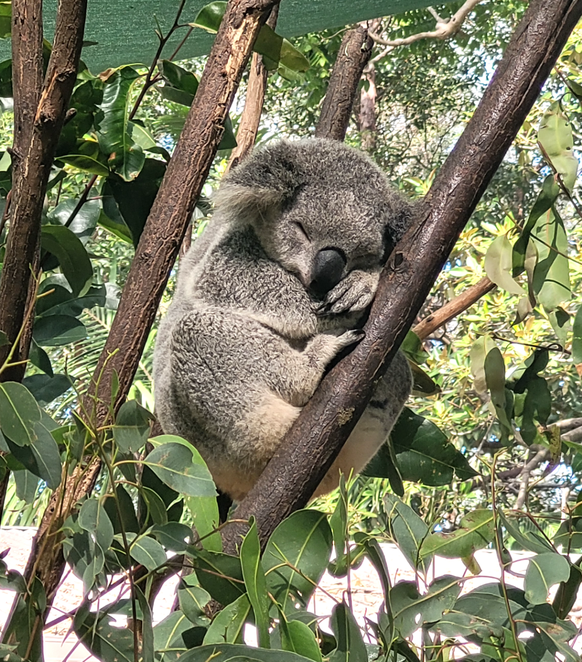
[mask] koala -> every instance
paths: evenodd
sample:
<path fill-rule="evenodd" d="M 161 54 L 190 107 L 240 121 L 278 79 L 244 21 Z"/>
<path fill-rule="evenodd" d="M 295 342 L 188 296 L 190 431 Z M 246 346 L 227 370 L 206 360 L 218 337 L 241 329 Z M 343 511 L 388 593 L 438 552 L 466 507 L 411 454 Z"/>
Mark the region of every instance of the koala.
<path fill-rule="evenodd" d="M 391 188 L 381 170 L 365 155 L 341 143 L 322 139 L 275 142 L 255 152 L 224 178 L 215 199 L 215 215 L 180 264 L 175 295 L 158 333 L 154 355 L 156 413 L 165 432 L 183 436 L 199 450 L 220 490 L 239 501 L 248 493 L 320 382 L 330 363 L 362 337 L 361 327 L 376 290 L 380 272 L 394 246 L 411 222 L 412 205 Z M 345 475 L 362 470 L 386 440 L 411 390 L 411 374 L 405 357 L 398 352 L 385 376 L 376 386 L 372 400 L 315 495 L 326 493 L 338 485 L 340 469 Z"/>

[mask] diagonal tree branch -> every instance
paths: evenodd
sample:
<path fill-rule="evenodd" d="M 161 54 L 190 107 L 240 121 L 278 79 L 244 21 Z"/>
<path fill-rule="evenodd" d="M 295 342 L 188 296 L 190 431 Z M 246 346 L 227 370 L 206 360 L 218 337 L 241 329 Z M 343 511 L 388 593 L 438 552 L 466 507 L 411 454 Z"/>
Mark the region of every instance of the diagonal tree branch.
<path fill-rule="evenodd" d="M 582 0 L 532 0 L 525 16 L 518 26 L 487 90 L 467 127 L 436 178 L 432 187 L 418 211 L 418 222 L 405 236 L 392 255 L 382 277 L 366 329 L 366 336 L 350 355 L 331 371 L 297 420 L 253 489 L 236 510 L 233 518 L 246 520 L 252 515 L 256 517 L 263 544 L 279 522 L 295 510 L 305 505 L 337 455 L 369 401 L 374 383 L 385 371 L 448 257 L 457 239 L 537 97 L 543 84 L 582 13 Z M 240 539 L 241 527 L 233 525 L 225 531 L 225 551 L 234 551 Z"/>
<path fill-rule="evenodd" d="M 97 428 L 107 424 L 114 380 L 118 381 L 116 407 L 125 399 L 135 373 L 161 298 L 197 200 L 210 168 L 223 132 L 223 125 L 260 27 L 271 9 L 278 4 L 278 0 L 230 0 L 210 54 L 193 104 L 140 240 L 108 339 L 100 357 L 86 403 L 88 412 L 94 404 L 92 425 Z M 53 495 L 43 517 L 25 573 L 28 583 L 37 576 L 45 587 L 49 608 L 64 567 L 61 527 L 63 519 L 79 500 L 93 490 L 101 465 L 96 459 L 89 467 L 79 467 Z"/>

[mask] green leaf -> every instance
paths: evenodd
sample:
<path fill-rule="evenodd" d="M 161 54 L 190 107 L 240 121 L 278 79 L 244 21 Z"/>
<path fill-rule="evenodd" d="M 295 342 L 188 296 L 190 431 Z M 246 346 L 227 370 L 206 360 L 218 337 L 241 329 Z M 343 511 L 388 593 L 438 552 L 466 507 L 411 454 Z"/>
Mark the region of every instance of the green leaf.
<path fill-rule="evenodd" d="M 56 257 L 59 263 L 62 272 L 70 285 L 73 294 L 78 295 L 86 289 L 93 277 L 93 271 L 90 259 L 80 239 L 69 228 L 58 225 L 44 225 L 41 229 L 41 244 L 42 248 Z"/>
<path fill-rule="evenodd" d="M 329 662 L 367 662 L 368 658 L 367 652 L 360 629 L 352 613 L 347 606 L 342 602 L 334 607 L 330 621 L 330 625 L 337 641 L 337 647 L 328 657 Z"/>
<path fill-rule="evenodd" d="M 555 169 L 561 177 L 564 184 L 568 190 L 572 190 L 576 181 L 578 166 L 578 162 L 573 153 L 573 137 L 572 128 L 567 119 L 561 111 L 560 102 L 555 102 L 547 113 L 543 115 L 538 135 L 539 143 Z"/>
<path fill-rule="evenodd" d="M 154 649 L 160 657 L 161 662 L 177 662 L 181 655 L 185 653 L 187 649 L 183 636 L 193 625 L 180 610 L 173 612 L 159 623 L 153 628 L 154 642 Z"/>
<path fill-rule="evenodd" d="M 48 404 L 68 391 L 72 386 L 72 379 L 68 375 L 60 374 L 52 376 L 45 374 L 36 374 L 24 378 L 22 384 L 34 395 L 35 399 L 39 402 Z"/>
<path fill-rule="evenodd" d="M 244 645 L 222 644 L 214 644 L 203 646 L 190 650 L 185 654 L 180 657 L 180 662 L 310 662 L 309 658 L 304 657 L 291 652 L 276 650 L 270 650 L 250 647 Z"/>
<path fill-rule="evenodd" d="M 335 559 L 330 564 L 329 571 L 334 576 L 345 576 L 349 569 L 349 559 L 347 553 L 347 548 L 349 544 L 349 539 L 347 513 L 347 499 L 345 483 L 345 478 L 342 474 L 340 477 L 339 494 L 338 502 L 329 522 L 332 533 L 335 552 Z"/>
<path fill-rule="evenodd" d="M 582 364 L 582 305 L 578 307 L 574 320 L 573 329 L 572 352 L 572 359 L 574 364 L 578 365 Z"/>
<path fill-rule="evenodd" d="M 201 585 L 215 600 L 219 600 L 221 604 L 228 605 L 245 593 L 245 589 L 241 566 L 239 557 L 228 555 L 223 553 L 202 551 L 190 548 L 188 552 L 192 555 L 194 567 Z"/>
<path fill-rule="evenodd" d="M 99 123 L 97 135 L 101 151 L 108 156 L 108 165 L 113 170 L 125 181 L 131 181 L 138 176 L 145 162 L 145 156 L 143 150 L 131 137 L 131 123 L 129 119 L 131 100 L 131 90 L 139 76 L 138 72 L 130 66 L 123 66 L 113 72 L 105 82 L 103 90 L 103 101 L 101 105 L 102 112 Z"/>
<path fill-rule="evenodd" d="M 503 289 L 512 294 L 520 296 L 526 296 L 526 291 L 512 278 L 512 267 L 513 269 L 512 256 L 513 249 L 509 240 L 506 235 L 501 235 L 494 240 L 487 251 L 484 262 L 485 270 L 489 279 Z"/>
<path fill-rule="evenodd" d="M 34 426 L 41 421 L 41 411 L 36 401 L 32 395 L 22 384 L 15 382 L 0 383 L 0 428 L 3 434 L 17 445 L 22 446 L 32 444 L 37 438 Z"/>
<path fill-rule="evenodd" d="M 26 469 L 20 469 L 13 472 L 15 483 L 17 497 L 27 504 L 32 504 L 35 499 L 39 482 L 39 478 Z"/>
<path fill-rule="evenodd" d="M 484 366 L 486 383 L 491 395 L 491 400 L 494 406 L 497 417 L 507 434 L 512 431 L 511 424 L 508 418 L 506 410 L 507 404 L 506 398 L 505 377 L 505 365 L 503 356 L 497 347 L 492 347 L 485 357 Z"/>
<path fill-rule="evenodd" d="M 200 539 L 200 543 L 205 550 L 222 552 L 222 539 L 220 533 L 217 529 L 219 525 L 219 514 L 217 501 L 215 497 L 185 497 L 184 501 L 191 514 L 194 527 Z"/>
<path fill-rule="evenodd" d="M 193 496 L 216 496 L 216 490 L 210 474 L 199 454 L 194 447 L 188 448 L 179 443 L 167 442 L 153 449 L 143 461 L 143 464 L 151 468 L 158 477 L 167 485 L 181 494 Z"/>
<path fill-rule="evenodd" d="M 130 553 L 133 559 L 145 567 L 151 572 L 166 564 L 167 560 L 166 554 L 162 546 L 157 541 L 150 537 L 144 536 L 137 537 L 131 542 L 130 549 Z M 120 535 L 116 537 L 120 540 Z M 130 538 L 131 533 L 128 538 Z"/>
<path fill-rule="evenodd" d="M 259 647 L 264 648 L 270 648 L 269 627 L 269 603 L 265 575 L 261 565 L 260 552 L 260 543 L 255 519 L 251 517 L 250 522 L 250 528 L 243 540 L 240 550 L 241 567 L 248 597 L 254 612 L 255 621 L 258 631 Z"/>
<path fill-rule="evenodd" d="M 475 509 L 461 519 L 458 529 L 451 533 L 442 533 L 438 532 L 430 534 L 425 538 L 420 549 L 420 554 L 422 558 L 435 554 L 448 558 L 469 557 L 477 550 L 485 547 L 494 539 L 493 513 L 486 509 Z"/>
<path fill-rule="evenodd" d="M 187 525 L 177 522 L 167 522 L 166 524 L 153 526 L 150 533 L 167 549 L 179 553 L 186 551 L 188 545 L 191 545 L 193 536 L 192 531 Z"/>
<path fill-rule="evenodd" d="M 88 531 L 80 531 L 66 537 L 63 541 L 63 552 L 65 559 L 70 566 L 74 574 L 83 581 L 84 594 L 87 594 L 94 586 L 96 577 L 101 573 L 104 567 L 105 560 L 105 556 L 104 552 Z"/>
<path fill-rule="evenodd" d="M 164 87 L 160 89 L 162 96 L 167 99 L 187 106 L 191 106 L 198 87 L 198 80 L 194 74 L 179 66 L 169 60 L 160 60 L 158 64 L 160 72 L 166 83 Z"/>
<path fill-rule="evenodd" d="M 398 547 L 414 569 L 426 572 L 432 556 L 421 558 L 420 549 L 423 542 L 429 532 L 429 528 L 423 520 L 417 515 L 415 511 L 397 497 L 386 493 L 384 499 L 390 520 L 390 529 Z"/>
<path fill-rule="evenodd" d="M 310 66 L 309 60 L 287 40 L 280 36 L 269 26 L 265 24 L 261 27 L 255 43 L 253 49 L 267 60 L 266 64 L 268 68 L 275 69 L 279 64 L 293 72 L 304 72 L 308 70 Z"/>
<path fill-rule="evenodd" d="M 244 633 L 244 624 L 250 619 L 252 612 L 251 604 L 246 593 L 241 595 L 233 602 L 222 609 L 212 622 L 204 638 L 203 645 L 216 644 L 240 644 L 244 643 L 243 637 Z"/>
<path fill-rule="evenodd" d="M 113 525 L 99 499 L 95 498 L 89 498 L 83 504 L 79 512 L 78 519 L 78 523 L 81 528 L 94 535 L 97 542 L 102 550 L 107 550 L 110 546 L 114 537 L 114 532 Z"/>
<path fill-rule="evenodd" d="M 513 276 L 515 277 L 521 274 L 526 266 L 526 261 L 528 249 L 531 245 L 530 238 L 533 230 L 539 218 L 550 210 L 560 193 L 560 189 L 555 181 L 553 176 L 549 175 L 544 181 L 541 189 L 529 215 L 525 226 L 513 249 Z"/>
<path fill-rule="evenodd" d="M 128 628 L 121 628 L 112 624 L 111 617 L 105 613 L 96 614 L 90 611 L 87 602 L 78 609 L 73 620 L 73 628 L 77 636 L 93 655 L 104 662 L 134 662 L 134 633 Z"/>
<path fill-rule="evenodd" d="M 306 624 L 298 620 L 287 620 L 283 612 L 280 612 L 280 624 L 282 648 L 306 657 L 314 662 L 322 662 L 322 654 L 314 634 L 310 627 Z"/>
<path fill-rule="evenodd" d="M 538 261 L 534 270 L 533 279 L 533 289 L 538 301 L 542 304 L 547 311 L 555 310 L 558 305 L 572 297 L 569 273 L 568 242 L 563 221 L 554 207 L 538 219 L 532 230 L 531 239 L 538 253 Z"/>
<path fill-rule="evenodd" d="M 143 407 L 135 400 L 127 400 L 121 407 L 116 417 L 115 425 L 113 427 L 113 434 L 115 441 L 122 452 L 135 452 L 141 449 L 145 444 L 149 435 L 150 429 L 150 421 L 154 419 L 153 415 Z"/>
<path fill-rule="evenodd" d="M 461 590 L 458 578 L 450 576 L 443 576 L 432 582 L 427 593 L 420 595 L 414 582 L 398 582 L 390 592 L 390 604 L 394 620 L 394 626 L 402 638 L 409 637 L 413 632 L 421 627 L 426 623 L 433 623 L 440 620 L 444 612 L 452 608 Z"/>
<path fill-rule="evenodd" d="M 329 561 L 332 549 L 332 534 L 325 514 L 311 510 L 299 510 L 279 524 L 269 539 L 264 552 L 262 562 L 269 592 L 286 613 L 295 609 L 294 603 L 298 601 L 305 608 L 323 574 Z"/>
<path fill-rule="evenodd" d="M 448 440 L 445 434 L 432 422 L 405 407 L 391 433 L 391 438 L 398 461 L 399 469 L 403 479 L 435 486 L 450 484 L 455 474 L 461 481 L 476 475 L 461 452 L 456 449 Z M 392 461 L 389 449 L 384 445 L 368 465 L 363 473 L 368 476 L 385 475 L 385 464 Z"/>
<path fill-rule="evenodd" d="M 115 494 L 106 496 L 103 503 L 103 506 L 109 517 L 113 525 L 115 534 L 121 533 L 121 531 L 138 533 L 139 527 L 132 498 L 123 486 L 119 484 L 115 486 Z"/>
<path fill-rule="evenodd" d="M 87 330 L 83 323 L 76 318 L 66 315 L 49 315 L 47 316 L 38 318 L 35 322 L 33 329 L 33 338 L 38 345 L 44 347 L 54 347 L 61 346 L 80 341 L 87 337 Z"/>
<path fill-rule="evenodd" d="M 218 30 L 226 9 L 227 2 L 223 1 L 214 1 L 202 7 L 195 19 L 191 24 L 194 27 L 199 27 L 215 34 Z"/>
<path fill-rule="evenodd" d="M 10 344 L 7 334 L 4 331 L 0 330 L 0 347 L 5 346 Z"/>
<path fill-rule="evenodd" d="M 11 452 L 18 461 L 32 473 L 45 481 L 50 489 L 56 489 L 61 481 L 61 461 L 58 446 L 50 431 L 45 426 L 43 421 L 34 424 L 35 438 L 30 445 L 21 446 L 14 443 L 8 438 L 6 440 Z"/>
<path fill-rule="evenodd" d="M 141 497 L 147 508 L 147 514 L 156 525 L 165 525 L 168 521 L 166 506 L 162 498 L 153 490 L 142 485 L 138 488 Z"/>
<path fill-rule="evenodd" d="M 525 576 L 525 581 L 524 586 L 526 599 L 532 604 L 544 604 L 547 600 L 549 591 L 552 586 L 558 583 L 567 581 L 570 575 L 570 565 L 567 559 L 562 555 L 555 553 L 544 553 L 533 557 L 529 561 Z"/>
<path fill-rule="evenodd" d="M 0 38 L 6 38 L 10 37 L 11 33 L 11 1 L 4 1 L 0 3 Z"/>
<path fill-rule="evenodd" d="M 104 177 L 106 177 L 110 174 L 110 170 L 108 166 L 100 161 L 98 158 L 81 154 L 68 154 L 63 156 L 59 156 L 58 159 L 68 165 L 76 169 L 92 174 Z"/>
<path fill-rule="evenodd" d="M 82 243 L 86 244 L 95 232 L 102 209 L 100 200 L 87 200 L 81 207 L 71 222 L 70 220 L 71 216 L 79 201 L 76 199 L 67 199 L 52 210 L 48 217 L 49 221 L 55 225 L 59 224 L 63 226 L 67 226 Z"/>
<path fill-rule="evenodd" d="M 129 228 L 134 245 L 137 245 L 166 169 L 166 163 L 147 157 L 138 176 L 131 181 L 125 181 L 120 177 L 114 174 L 105 180 L 102 187 L 103 209 L 109 220 L 100 217 L 99 223 L 116 234 L 121 235 Z"/>
<path fill-rule="evenodd" d="M 539 533 L 529 530 L 521 530 L 518 521 L 512 521 L 518 517 L 513 517 L 498 509 L 498 515 L 502 524 L 509 534 L 518 544 L 519 548 L 539 554 L 544 554 L 548 552 L 555 553 L 555 551 L 549 542 Z M 525 518 L 527 523 L 529 520 Z"/>
<path fill-rule="evenodd" d="M 181 578 L 178 587 L 178 596 L 180 609 L 193 624 L 198 625 L 208 626 L 210 622 L 205 613 L 204 608 L 211 598 L 210 594 L 201 587 L 195 573 L 191 574 Z"/>

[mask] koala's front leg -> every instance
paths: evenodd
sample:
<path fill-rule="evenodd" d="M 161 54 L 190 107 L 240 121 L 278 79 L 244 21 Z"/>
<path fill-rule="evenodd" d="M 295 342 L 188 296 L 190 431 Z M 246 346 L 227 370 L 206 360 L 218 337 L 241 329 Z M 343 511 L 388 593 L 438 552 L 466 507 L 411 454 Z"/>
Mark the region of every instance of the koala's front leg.
<path fill-rule="evenodd" d="M 338 336 L 322 333 L 317 335 L 308 342 L 304 350 L 296 354 L 298 362 L 296 370 L 286 370 L 286 383 L 284 387 L 284 391 L 290 403 L 296 406 L 304 406 L 312 396 L 318 386 L 329 363 L 345 348 L 358 342 L 364 337 L 364 332 L 360 329 L 347 331 Z"/>
<path fill-rule="evenodd" d="M 331 314 L 354 313 L 364 311 L 372 301 L 375 295 L 378 284 L 380 274 L 379 270 L 370 272 L 358 270 L 352 271 L 344 278 L 327 294 L 325 302 L 320 308 L 318 312 L 321 314 Z"/>

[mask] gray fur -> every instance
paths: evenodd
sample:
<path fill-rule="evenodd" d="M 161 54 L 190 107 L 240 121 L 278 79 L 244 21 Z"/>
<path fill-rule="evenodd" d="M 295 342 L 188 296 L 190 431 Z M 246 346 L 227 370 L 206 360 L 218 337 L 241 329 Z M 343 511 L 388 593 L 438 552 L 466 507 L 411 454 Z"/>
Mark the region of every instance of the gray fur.
<path fill-rule="evenodd" d="M 380 269 L 411 220 L 411 205 L 389 186 L 382 172 L 365 155 L 338 142 L 312 139 L 293 142 L 280 141 L 255 152 L 225 178 L 217 194 L 214 218 L 182 262 L 175 297 L 159 329 L 154 358 L 156 408 L 163 430 L 183 436 L 195 445 L 207 463 L 219 488 L 236 499 L 242 499 L 254 484 L 283 437 L 314 392 L 331 360 L 361 337 L 361 318 L 375 295 Z M 340 467 L 345 475 L 363 468 L 386 439 L 409 394 L 412 380 L 405 357 L 399 353 L 334 465 L 317 491 L 323 494 L 337 485 Z"/>

